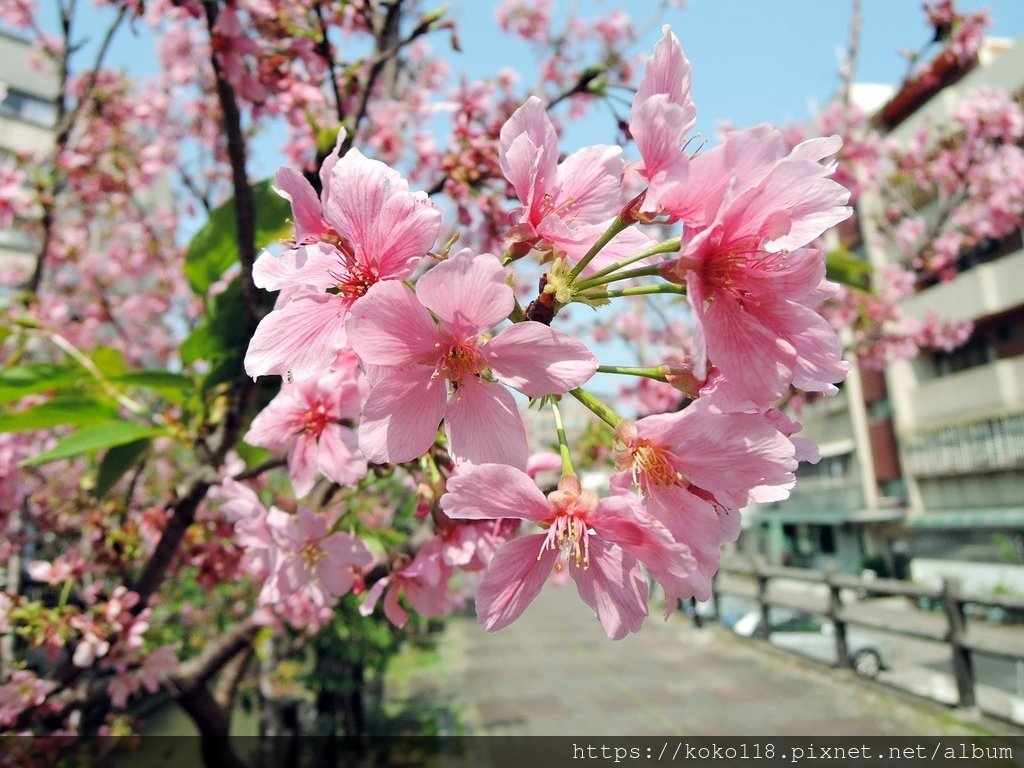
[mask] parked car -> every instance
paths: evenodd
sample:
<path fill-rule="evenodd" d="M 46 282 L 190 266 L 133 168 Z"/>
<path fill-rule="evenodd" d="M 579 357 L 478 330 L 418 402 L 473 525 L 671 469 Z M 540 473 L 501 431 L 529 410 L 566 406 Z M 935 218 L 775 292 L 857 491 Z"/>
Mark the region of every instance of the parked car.
<path fill-rule="evenodd" d="M 718 606 L 721 614 L 716 617 L 714 601 L 710 600 L 703 602 L 698 601 L 693 604 L 689 601 L 683 601 L 682 608 L 685 613 L 692 616 L 695 611 L 697 616 L 707 619 L 716 619 L 724 627 L 730 629 L 734 626 L 736 622 L 753 610 L 757 604 L 752 600 L 724 595 L 719 598 Z"/>
<path fill-rule="evenodd" d="M 768 641 L 775 646 L 833 665 L 837 663 L 835 640 L 835 628 L 831 621 L 812 614 L 796 611 L 772 609 L 770 613 L 771 630 Z M 875 678 L 881 671 L 890 667 L 893 655 L 892 645 L 882 635 L 849 626 L 846 633 L 848 651 L 854 671 L 868 678 Z M 761 611 L 751 611 L 738 620 L 732 627 L 732 631 L 741 636 L 748 637 L 758 636 L 761 625 Z"/>

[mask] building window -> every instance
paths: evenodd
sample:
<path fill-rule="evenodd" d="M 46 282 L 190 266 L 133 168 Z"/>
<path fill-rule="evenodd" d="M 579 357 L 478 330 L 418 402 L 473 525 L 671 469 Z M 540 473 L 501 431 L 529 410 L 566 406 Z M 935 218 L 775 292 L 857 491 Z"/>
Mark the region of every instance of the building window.
<path fill-rule="evenodd" d="M 840 480 L 846 478 L 850 471 L 852 455 L 848 453 L 829 457 L 823 457 L 817 464 L 801 463 L 798 470 L 798 475 L 801 480 L 817 479 L 822 480 Z"/>
<path fill-rule="evenodd" d="M 932 354 L 932 362 L 935 376 L 945 376 L 992 362 L 996 358 L 988 335 L 975 333 L 965 344 L 951 351 L 939 351 Z"/>
<path fill-rule="evenodd" d="M 979 265 L 993 261 L 1021 249 L 1024 245 L 1022 238 L 1022 233 L 1019 229 L 1000 239 L 985 238 L 961 254 L 956 263 L 956 271 L 960 273 L 965 272 Z M 929 273 L 920 277 L 918 284 L 918 289 L 924 289 L 940 282 L 940 278 L 936 274 Z"/>
<path fill-rule="evenodd" d="M 46 127 L 52 127 L 56 121 L 56 105 L 51 101 L 14 89 L 9 89 L 5 98 L 0 104 L 0 116 L 16 118 L 27 122 Z"/>
<path fill-rule="evenodd" d="M 819 527 L 819 538 L 820 552 L 823 554 L 834 554 L 836 550 L 834 530 L 834 526 L 824 525 Z"/>
<path fill-rule="evenodd" d="M 982 470 L 1003 469 L 1024 466 L 1024 414 L 1019 413 L 990 419 L 986 419 L 920 433 L 909 440 L 906 448 L 909 465 L 913 474 L 921 476 L 938 476 L 948 474 L 962 474 Z"/>

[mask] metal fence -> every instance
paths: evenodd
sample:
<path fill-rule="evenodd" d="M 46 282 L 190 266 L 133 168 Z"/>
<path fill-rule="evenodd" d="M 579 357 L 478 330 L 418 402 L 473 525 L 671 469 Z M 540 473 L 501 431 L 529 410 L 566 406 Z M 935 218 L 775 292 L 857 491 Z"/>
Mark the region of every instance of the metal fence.
<path fill-rule="evenodd" d="M 847 636 L 850 624 L 913 638 L 947 643 L 960 707 L 975 708 L 977 704 L 974 654 L 983 654 L 1018 661 L 1024 659 L 1024 628 L 1005 625 L 972 617 L 996 609 L 1006 615 L 1024 617 L 1024 598 L 1009 595 L 985 594 L 964 591 L 956 579 L 945 579 L 939 587 L 886 579 L 866 579 L 840 574 L 835 571 L 774 567 L 761 562 L 742 559 L 725 559 L 715 581 L 713 596 L 715 615 L 721 616 L 721 598 L 725 595 L 753 600 L 760 612 L 759 635 L 767 640 L 771 635 L 770 608 L 777 607 L 825 616 L 833 623 L 836 666 L 850 669 L 852 662 Z M 880 609 L 866 597 L 908 597 L 908 610 Z M 911 600 L 939 606 L 939 611 L 909 610 Z M 820 585 L 818 593 L 792 588 L 797 583 Z"/>

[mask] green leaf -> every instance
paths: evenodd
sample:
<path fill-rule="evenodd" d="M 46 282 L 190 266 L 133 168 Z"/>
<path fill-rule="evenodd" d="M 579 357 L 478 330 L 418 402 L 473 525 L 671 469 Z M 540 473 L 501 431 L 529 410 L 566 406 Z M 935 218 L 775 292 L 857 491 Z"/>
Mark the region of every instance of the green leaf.
<path fill-rule="evenodd" d="M 91 359 L 103 376 L 107 378 L 124 374 L 127 370 L 127 365 L 123 354 L 120 350 L 107 346 L 99 346 L 91 354 Z"/>
<path fill-rule="evenodd" d="M 180 351 L 182 361 L 187 365 L 205 359 L 210 365 L 210 369 L 202 383 L 202 391 L 207 392 L 219 383 L 235 381 L 242 373 L 244 357 L 250 338 L 246 330 L 245 316 L 241 294 L 240 279 L 235 279 L 224 292 L 216 296 L 202 321 L 182 344 Z"/>
<path fill-rule="evenodd" d="M 185 274 L 193 291 L 203 296 L 212 284 L 233 264 L 238 260 L 238 253 L 234 198 L 215 209 L 205 224 L 195 235 L 189 244 L 186 255 Z M 267 179 L 252 186 L 256 230 L 255 235 L 257 249 L 288 236 L 290 209 L 289 203 L 272 190 L 271 180 Z"/>
<path fill-rule="evenodd" d="M 235 451 L 244 462 L 247 467 L 254 467 L 269 459 L 272 454 L 268 449 L 252 446 L 239 439 L 234 448 Z"/>
<path fill-rule="evenodd" d="M 152 390 L 171 402 L 180 404 L 186 401 L 190 392 L 195 388 L 195 384 L 190 377 L 164 370 L 153 369 L 149 370 L 134 371 L 110 378 L 113 383 L 139 387 Z"/>
<path fill-rule="evenodd" d="M 62 395 L 40 404 L 15 413 L 0 414 L 0 432 L 14 432 L 43 429 L 64 425 L 81 426 L 111 421 L 117 417 L 116 407 L 87 396 L 77 395 Z"/>
<path fill-rule="evenodd" d="M 112 447 L 106 453 L 101 461 L 93 494 L 97 498 L 103 498 L 120 479 L 145 456 L 149 449 L 151 440 L 143 439 Z"/>
<path fill-rule="evenodd" d="M 81 373 L 77 366 L 73 368 L 49 363 L 38 363 L 16 366 L 0 371 L 0 404 L 17 401 L 28 395 L 53 391 L 58 389 L 72 387 L 78 383 Z"/>
<path fill-rule="evenodd" d="M 50 450 L 22 462 L 18 466 L 33 466 L 60 459 L 73 457 L 78 455 L 158 436 L 165 436 L 169 434 L 166 429 L 123 421 L 111 421 L 86 427 L 62 439 Z"/>
<path fill-rule="evenodd" d="M 826 274 L 828 279 L 860 290 L 870 290 L 873 270 L 872 266 L 844 247 L 840 247 L 829 252 L 826 258 Z"/>

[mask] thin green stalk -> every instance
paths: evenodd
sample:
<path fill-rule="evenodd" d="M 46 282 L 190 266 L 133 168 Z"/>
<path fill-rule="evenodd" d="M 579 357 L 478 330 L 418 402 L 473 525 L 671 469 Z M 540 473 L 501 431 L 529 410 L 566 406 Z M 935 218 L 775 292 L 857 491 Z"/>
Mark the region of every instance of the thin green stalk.
<path fill-rule="evenodd" d="M 516 298 L 513 310 L 508 317 L 509 320 L 514 323 L 519 323 L 527 320 L 525 312 Z"/>
<path fill-rule="evenodd" d="M 600 373 L 607 373 L 645 377 L 661 381 L 666 381 L 666 366 L 637 367 L 606 365 L 600 365 L 597 370 Z"/>
<path fill-rule="evenodd" d="M 661 274 L 659 265 L 654 265 L 634 269 L 601 278 L 591 279 L 578 283 L 575 287 L 577 291 L 585 290 L 590 288 L 597 287 L 613 282 L 639 277 L 650 276 L 657 276 Z"/>
<path fill-rule="evenodd" d="M 612 222 L 608 228 L 581 259 L 571 271 L 569 277 L 570 282 L 574 281 L 596 255 L 618 234 L 628 227 L 632 222 L 625 220 L 621 216 L 617 216 Z"/>
<path fill-rule="evenodd" d="M 649 249 L 626 258 L 620 261 L 610 265 L 589 276 L 584 283 L 592 282 L 599 278 L 612 273 L 620 269 L 643 259 L 657 254 L 675 252 L 679 251 L 681 247 L 681 238 L 677 237 L 664 242 Z"/>
<path fill-rule="evenodd" d="M 69 600 L 74 581 L 70 577 L 63 582 L 58 604 L 58 608 L 63 608 Z"/>
<path fill-rule="evenodd" d="M 615 411 L 592 395 L 581 388 L 577 388 L 568 392 L 575 398 L 611 427 L 616 428 L 623 419 Z"/>
<path fill-rule="evenodd" d="M 552 399 L 550 402 L 554 418 L 558 440 L 560 454 L 562 462 L 562 475 L 576 475 L 572 462 L 570 450 L 560 413 L 557 403 Z"/>
<path fill-rule="evenodd" d="M 664 285 L 641 286 L 603 292 L 588 292 L 580 295 L 578 300 L 593 299 L 608 299 L 633 296 L 637 296 L 657 294 L 667 294 L 686 295 L 686 290 L 685 286 L 673 284 L 662 284 Z"/>
<path fill-rule="evenodd" d="M 90 374 L 95 378 L 104 392 L 134 414 L 141 416 L 147 416 L 151 414 L 151 410 L 119 391 L 98 368 L 92 360 L 87 357 L 69 341 L 59 334 L 54 332 L 49 333 L 44 331 L 41 334 L 72 358 Z"/>

